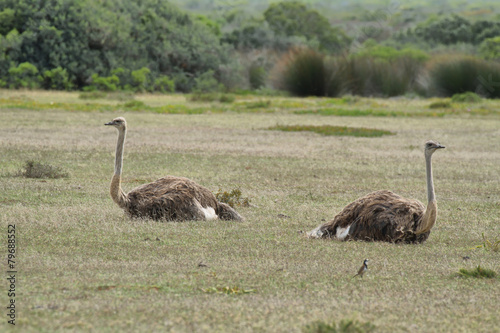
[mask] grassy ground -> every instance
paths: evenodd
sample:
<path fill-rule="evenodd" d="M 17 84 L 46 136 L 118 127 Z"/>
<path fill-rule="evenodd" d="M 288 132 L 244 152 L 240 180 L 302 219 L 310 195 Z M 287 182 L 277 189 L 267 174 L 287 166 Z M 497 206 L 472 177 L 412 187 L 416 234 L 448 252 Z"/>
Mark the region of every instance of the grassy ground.
<path fill-rule="evenodd" d="M 4 237 L 3 253 L 7 253 L 7 224 L 17 225 L 17 326 L 24 332 L 50 332 L 66 330 L 116 332 L 120 331 L 229 332 L 299 332 L 315 321 L 329 323 L 350 320 L 374 325 L 376 332 L 494 332 L 499 326 L 500 280 L 458 277 L 459 270 L 480 266 L 500 273 L 500 253 L 484 247 L 482 233 L 492 243 L 500 238 L 500 126 L 499 102 L 487 101 L 472 105 L 456 104 L 442 114 L 427 114 L 431 100 L 391 99 L 303 99 L 238 96 L 233 104 L 186 102 L 183 96 L 137 96 L 148 107 L 180 106 L 185 112 L 174 114 L 127 110 L 116 99 L 85 101 L 70 93 L 25 92 L 0 91 L 0 219 Z M 250 199 L 251 207 L 238 207 L 246 222 L 203 222 L 163 223 L 128 219 L 109 197 L 108 188 L 112 174 L 116 131 L 102 125 L 116 116 L 126 116 L 129 126 L 124 161 L 124 190 L 169 174 L 189 177 L 213 191 L 239 189 Z M 423 143 L 428 139 L 438 140 L 448 148 L 434 154 L 434 175 L 439 207 L 438 221 L 426 243 L 419 245 L 309 240 L 302 233 L 335 216 L 347 203 L 375 189 L 390 189 L 404 196 L 426 201 Z M 325 136 L 309 132 L 285 132 L 268 129 L 278 125 L 327 125 L 378 129 L 396 133 L 380 137 Z M 28 160 L 51 164 L 70 174 L 66 179 L 32 179 L 16 176 Z M 334 104 L 346 114 L 350 110 L 392 111 L 396 113 L 338 116 L 318 112 Z M 365 258 L 370 258 L 369 270 L 363 279 L 351 279 Z M 7 285 L 4 281 L 1 301 L 7 306 Z M 9 327 L 5 314 L 0 322 L 0 331 Z M 257 103 L 265 108 L 246 107 Z M 205 111 L 190 115 L 192 109 Z"/>

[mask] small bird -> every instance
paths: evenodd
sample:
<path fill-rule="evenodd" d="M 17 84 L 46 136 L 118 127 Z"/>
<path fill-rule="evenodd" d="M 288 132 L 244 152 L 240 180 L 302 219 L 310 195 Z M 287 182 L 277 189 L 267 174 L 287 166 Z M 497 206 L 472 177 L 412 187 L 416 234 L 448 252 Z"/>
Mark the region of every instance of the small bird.
<path fill-rule="evenodd" d="M 353 277 L 353 278 L 357 276 L 363 277 L 364 273 L 367 271 L 368 267 L 367 266 L 367 262 L 370 260 L 366 259 L 365 259 L 363 263 L 363 264 L 358 271 L 358 273 L 354 276 Z"/>

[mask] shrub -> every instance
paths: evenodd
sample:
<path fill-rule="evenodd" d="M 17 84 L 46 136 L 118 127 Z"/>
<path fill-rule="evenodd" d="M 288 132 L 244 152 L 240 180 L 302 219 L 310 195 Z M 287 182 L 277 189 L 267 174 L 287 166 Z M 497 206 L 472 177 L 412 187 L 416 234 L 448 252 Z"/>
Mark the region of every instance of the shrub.
<path fill-rule="evenodd" d="M 229 192 L 219 189 L 217 193 L 215 193 L 216 199 L 219 201 L 227 204 L 234 208 L 236 206 L 241 206 L 248 207 L 250 204 L 250 200 L 247 198 L 242 197 L 242 192 L 238 189 L 234 189 Z"/>
<path fill-rule="evenodd" d="M 93 91 L 97 90 L 101 91 L 105 91 L 109 92 L 116 91 L 120 82 L 118 76 L 114 75 L 114 74 L 110 76 L 106 77 L 100 77 L 99 74 L 95 73 L 91 75 L 92 82 L 89 86 L 85 87 L 84 86 L 84 91 Z"/>
<path fill-rule="evenodd" d="M 65 178 L 69 176 L 67 172 L 63 171 L 61 168 L 52 166 L 53 165 L 38 162 L 31 160 L 26 162 L 24 169 L 18 172 L 18 175 L 28 178 L 49 178 L 53 179 L 60 178 Z"/>
<path fill-rule="evenodd" d="M 9 74 L 9 86 L 12 88 L 26 88 L 33 89 L 39 87 L 40 82 L 41 78 L 38 74 L 38 70 L 35 66 L 28 62 L 20 63 L 17 67 L 11 67 L 8 72 Z"/>
<path fill-rule="evenodd" d="M 454 102 L 470 103 L 474 103 L 481 102 L 482 100 L 482 98 L 478 95 L 476 93 L 470 92 L 466 92 L 461 94 L 456 94 L 452 96 L 451 100 Z"/>
<path fill-rule="evenodd" d="M 154 83 L 154 87 L 153 89 L 154 91 L 158 91 L 163 93 L 168 92 L 173 92 L 175 89 L 175 85 L 174 81 L 169 78 L 169 77 L 165 75 L 157 78 L 156 79 Z"/>
<path fill-rule="evenodd" d="M 249 69 L 249 79 L 250 87 L 253 89 L 258 89 L 264 86 L 265 86 L 266 76 L 266 71 L 264 67 L 257 65 L 251 65 Z"/>
<path fill-rule="evenodd" d="M 488 59 L 500 59 L 500 36 L 492 38 L 489 38 L 484 40 L 481 44 L 479 50 L 479 52 L 483 58 Z"/>
<path fill-rule="evenodd" d="M 419 50 L 408 48 L 400 50 L 390 47 L 380 46 L 374 45 L 363 50 L 357 54 L 353 55 L 347 60 L 345 78 L 351 92 L 355 94 L 367 96 L 375 95 L 386 96 L 394 96 L 403 95 L 413 90 L 416 80 L 424 65 L 424 63 L 428 58 L 427 54 Z"/>
<path fill-rule="evenodd" d="M 138 91 L 142 92 L 147 90 L 149 83 L 148 76 L 151 72 L 148 67 L 143 67 L 143 68 L 136 70 L 132 71 L 131 74 L 133 83 L 133 87 L 134 87 L 136 91 Z"/>
<path fill-rule="evenodd" d="M 193 90 L 194 91 L 198 93 L 217 92 L 222 90 L 223 86 L 215 79 L 213 70 L 210 70 L 200 75 L 199 77 L 195 78 L 195 86 Z"/>
<path fill-rule="evenodd" d="M 43 81 L 42 85 L 44 89 L 63 90 L 70 90 L 73 88 L 73 84 L 70 80 L 67 70 L 60 67 L 58 67 L 51 70 L 46 70 L 43 74 Z"/>
<path fill-rule="evenodd" d="M 489 97 L 500 97 L 500 64 L 469 56 L 458 56 L 454 57 L 446 56 L 437 59 L 430 64 L 429 73 L 431 81 L 431 94 L 438 95 L 451 96 L 468 92 L 474 92 Z"/>
<path fill-rule="evenodd" d="M 278 85 L 293 95 L 300 96 L 336 96 L 341 93 L 342 87 L 338 61 L 333 58 L 327 58 L 322 54 L 312 50 L 300 49 L 290 51 L 282 61 L 281 70 L 279 74 Z"/>

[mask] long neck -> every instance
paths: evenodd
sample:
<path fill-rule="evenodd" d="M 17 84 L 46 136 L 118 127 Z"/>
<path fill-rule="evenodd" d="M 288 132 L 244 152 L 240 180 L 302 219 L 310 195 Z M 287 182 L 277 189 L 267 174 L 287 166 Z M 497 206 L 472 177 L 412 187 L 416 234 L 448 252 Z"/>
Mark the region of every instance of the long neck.
<path fill-rule="evenodd" d="M 114 202 L 118 204 L 122 208 L 126 207 L 128 203 L 128 199 L 126 195 L 121 188 L 121 179 L 123 159 L 123 151 L 126 133 L 126 128 L 121 128 L 117 131 L 119 132 L 116 150 L 115 159 L 115 171 L 111 183 L 110 190 L 110 194 Z"/>
<path fill-rule="evenodd" d="M 417 229 L 416 233 L 418 234 L 427 232 L 431 230 L 436 221 L 437 217 L 437 202 L 435 196 L 433 180 L 431 159 L 432 155 L 426 155 L 426 166 L 427 188 L 428 204 L 424 215 L 422 221 Z"/>

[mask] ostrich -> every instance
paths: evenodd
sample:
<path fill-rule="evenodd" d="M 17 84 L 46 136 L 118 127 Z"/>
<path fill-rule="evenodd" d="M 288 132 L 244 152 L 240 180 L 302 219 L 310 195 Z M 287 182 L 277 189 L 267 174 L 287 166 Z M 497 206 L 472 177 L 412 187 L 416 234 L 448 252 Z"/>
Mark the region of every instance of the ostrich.
<path fill-rule="evenodd" d="M 216 198 L 211 191 L 189 179 L 181 177 L 167 176 L 150 183 L 142 185 L 125 194 L 121 187 L 121 180 L 123 157 L 123 151 L 127 128 L 126 120 L 121 116 L 104 125 L 117 127 L 118 137 L 115 159 L 115 170 L 110 187 L 111 199 L 131 217 L 182 221 L 187 220 L 206 220 L 217 219 L 242 221 L 243 219 L 235 210 L 225 203 L 218 202 Z"/>
<path fill-rule="evenodd" d="M 437 217 L 437 205 L 434 190 L 431 161 L 432 154 L 437 150 L 445 147 L 434 141 L 426 141 L 425 146 L 428 204 L 427 208 L 418 200 L 404 198 L 388 190 L 376 191 L 358 199 L 348 205 L 330 221 L 307 233 L 310 238 L 335 238 L 341 240 L 354 240 L 417 243 L 424 242 L 428 237 Z"/>

